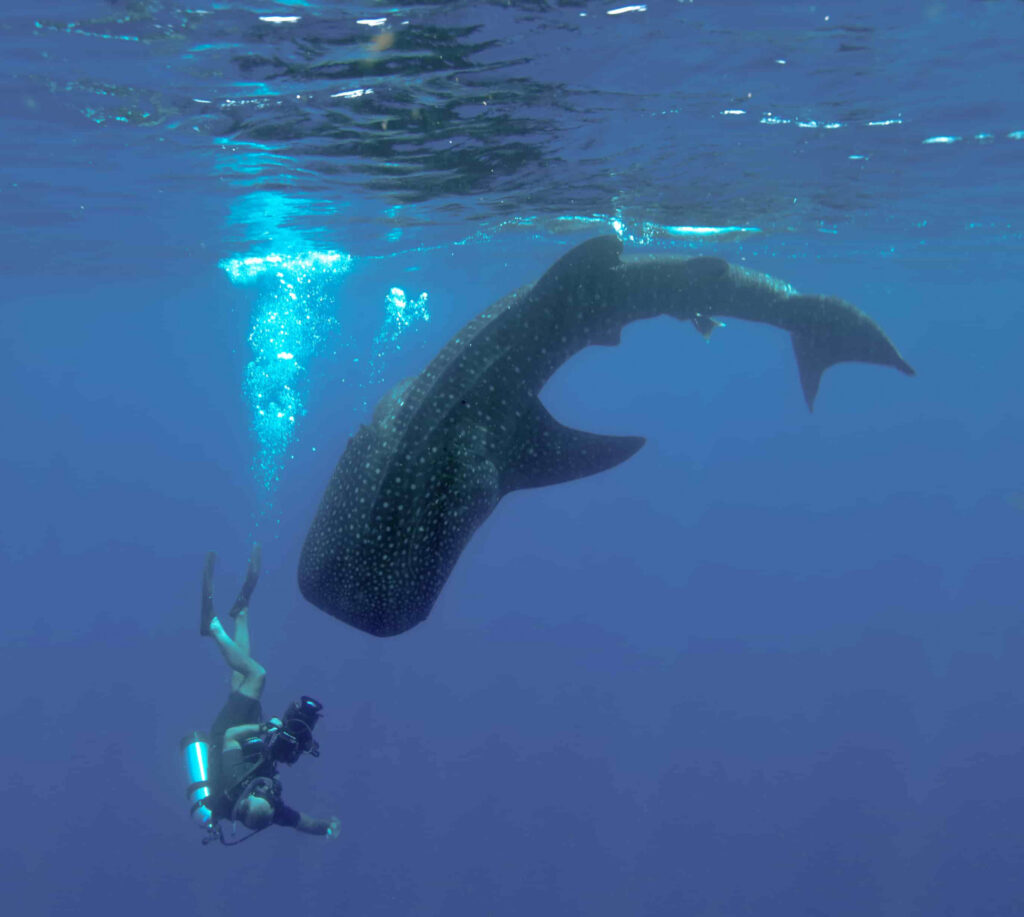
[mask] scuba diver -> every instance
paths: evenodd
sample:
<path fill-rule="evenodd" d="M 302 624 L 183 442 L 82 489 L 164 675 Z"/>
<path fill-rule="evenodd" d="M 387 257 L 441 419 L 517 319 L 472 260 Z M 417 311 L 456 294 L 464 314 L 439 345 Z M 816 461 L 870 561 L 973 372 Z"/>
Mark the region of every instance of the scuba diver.
<path fill-rule="evenodd" d="M 315 819 L 284 804 L 277 769 L 279 764 L 293 764 L 306 754 L 317 758 L 320 748 L 312 736 L 323 705 L 306 695 L 291 704 L 283 716 L 264 721 L 260 700 L 267 671 L 251 657 L 248 617 L 248 604 L 259 577 L 261 553 L 258 543 L 252 549 L 245 581 L 229 614 L 234 620 L 234 637 L 229 636 L 213 609 L 213 576 L 215 553 L 208 553 L 202 580 L 200 635 L 212 637 L 232 671 L 230 695 L 211 726 L 208 738 L 197 731 L 184 738 L 181 744 L 189 780 L 188 794 L 194 819 L 208 831 L 204 844 L 217 839 L 226 845 L 238 844 L 273 824 L 332 839 L 338 835 L 339 819 Z M 253 832 L 234 842 L 224 839 L 220 823 L 226 820 L 243 824 Z"/>

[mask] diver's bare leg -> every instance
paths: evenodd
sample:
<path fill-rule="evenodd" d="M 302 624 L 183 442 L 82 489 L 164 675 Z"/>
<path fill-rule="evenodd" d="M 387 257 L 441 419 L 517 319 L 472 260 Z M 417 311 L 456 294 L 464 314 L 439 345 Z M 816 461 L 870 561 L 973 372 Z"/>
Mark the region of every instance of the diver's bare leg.
<path fill-rule="evenodd" d="M 248 608 L 242 608 L 235 614 L 234 633 L 233 639 L 240 652 L 251 657 L 250 638 L 248 619 Z M 232 675 L 231 688 L 233 692 L 239 690 L 245 677 L 241 671 L 235 670 Z"/>
<path fill-rule="evenodd" d="M 234 672 L 232 679 L 232 690 L 254 700 L 259 700 L 264 686 L 266 674 L 264 667 L 255 661 L 247 652 L 243 652 L 238 643 L 226 633 L 218 618 L 214 617 L 210 623 L 210 632 L 217 644 L 225 660 Z M 236 675 L 240 678 L 236 685 Z"/>

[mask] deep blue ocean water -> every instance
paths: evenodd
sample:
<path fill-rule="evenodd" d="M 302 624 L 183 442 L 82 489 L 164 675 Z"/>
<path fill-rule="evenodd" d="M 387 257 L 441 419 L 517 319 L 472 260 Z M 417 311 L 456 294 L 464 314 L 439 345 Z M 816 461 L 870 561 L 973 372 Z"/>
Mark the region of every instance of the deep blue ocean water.
<path fill-rule="evenodd" d="M 1024 648 L 1020 572 L 1024 517 L 1022 385 L 1024 184 L 1024 2 L 932 0 L 912 3 L 648 2 L 217 3 L 193 9 L 162 2 L 63 1 L 4 12 L 0 142 L 3 398 L 0 669 L 6 702 L 0 887 L 7 914 L 124 914 L 579 915 L 795 916 L 1024 914 Z M 826 374 L 814 414 L 806 412 L 785 334 L 732 321 L 709 342 L 669 318 L 629 326 L 619 348 L 589 348 L 567 363 L 542 394 L 551 413 L 574 428 L 649 438 L 636 458 L 598 477 L 508 496 L 471 541 L 428 620 L 399 638 L 371 638 L 307 605 L 294 583 L 299 549 L 323 488 L 348 437 L 392 384 L 419 371 L 458 328 L 496 298 L 536 278 L 571 245 L 612 231 L 637 253 L 712 254 L 856 304 L 878 320 L 919 375 L 848 364 Z M 230 603 L 253 539 L 264 544 L 264 571 L 251 611 L 254 655 L 268 668 L 267 713 L 305 692 L 324 701 L 320 757 L 284 773 L 288 803 L 343 822 L 336 842 L 274 828 L 235 850 L 202 846 L 186 804 L 178 739 L 209 724 L 227 691 L 227 672 L 212 642 L 197 638 L 199 576 L 206 551 L 218 551 L 218 602 Z"/>

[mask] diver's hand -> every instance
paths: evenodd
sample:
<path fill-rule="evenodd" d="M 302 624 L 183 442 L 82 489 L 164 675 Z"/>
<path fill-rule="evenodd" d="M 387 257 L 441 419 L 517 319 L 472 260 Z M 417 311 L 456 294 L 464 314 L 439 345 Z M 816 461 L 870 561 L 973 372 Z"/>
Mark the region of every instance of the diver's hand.
<path fill-rule="evenodd" d="M 337 838 L 340 830 L 340 822 L 339 818 L 335 816 L 330 818 L 328 827 L 325 833 L 325 838 L 328 840 L 332 840 Z"/>
<path fill-rule="evenodd" d="M 271 717 L 270 720 L 259 725 L 259 733 L 261 737 L 272 737 L 281 731 L 283 723 L 279 717 Z"/>

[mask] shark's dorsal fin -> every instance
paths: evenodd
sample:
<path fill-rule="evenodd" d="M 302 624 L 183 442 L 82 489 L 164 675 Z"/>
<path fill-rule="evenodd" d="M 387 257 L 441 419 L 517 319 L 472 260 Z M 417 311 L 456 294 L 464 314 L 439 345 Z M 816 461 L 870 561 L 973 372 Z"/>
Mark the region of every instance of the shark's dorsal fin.
<path fill-rule="evenodd" d="M 503 492 L 567 482 L 599 473 L 614 467 L 634 455 L 645 444 L 645 438 L 636 436 L 609 436 L 572 429 L 556 421 L 537 398 L 533 398 L 528 411 L 524 412 L 517 429 L 517 449 L 508 456 L 506 467 L 501 472 Z"/>
<path fill-rule="evenodd" d="M 529 294 L 533 297 L 541 297 L 558 294 L 564 290 L 567 284 L 577 285 L 581 278 L 585 278 L 588 284 L 597 284 L 603 286 L 605 273 L 620 265 L 620 256 L 623 248 L 621 240 L 612 234 L 591 239 L 573 248 L 554 263 L 535 284 Z"/>

